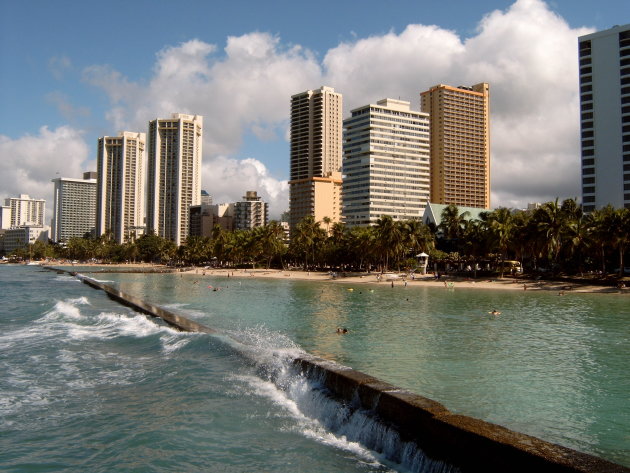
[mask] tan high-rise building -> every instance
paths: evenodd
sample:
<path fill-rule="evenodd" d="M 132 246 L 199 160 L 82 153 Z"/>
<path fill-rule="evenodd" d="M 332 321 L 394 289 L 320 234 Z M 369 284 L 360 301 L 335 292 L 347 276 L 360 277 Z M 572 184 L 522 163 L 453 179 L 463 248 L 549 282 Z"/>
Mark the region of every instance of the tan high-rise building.
<path fill-rule="evenodd" d="M 321 87 L 320 89 L 304 91 L 291 97 L 291 124 L 290 179 L 289 183 L 290 191 L 289 225 L 293 229 L 302 218 L 308 215 L 314 216 L 317 222 L 328 216 L 332 223 L 341 221 L 341 174 L 342 152 L 342 96 L 329 87 Z"/>
<path fill-rule="evenodd" d="M 201 174 L 203 117 L 199 115 L 174 114 L 168 119 L 155 119 L 149 123 L 148 150 L 147 211 L 147 230 L 175 242 L 178 246 L 184 244 L 189 232 L 189 210 L 191 205 L 199 205 L 201 201 Z"/>
<path fill-rule="evenodd" d="M 144 203 L 145 159 L 145 151 L 146 133 L 120 132 L 118 137 L 105 136 L 98 139 L 97 168 L 96 217 L 96 232 L 97 236 L 110 233 L 114 241 L 121 244 L 138 236 L 144 232 L 144 225 L 145 207 Z"/>
<path fill-rule="evenodd" d="M 456 87 L 440 84 L 420 94 L 421 98 L 421 110 L 430 114 L 431 184 L 431 202 L 433 203 L 481 208 L 490 208 L 490 145 L 489 122 L 489 85 L 484 82 L 468 87 Z"/>

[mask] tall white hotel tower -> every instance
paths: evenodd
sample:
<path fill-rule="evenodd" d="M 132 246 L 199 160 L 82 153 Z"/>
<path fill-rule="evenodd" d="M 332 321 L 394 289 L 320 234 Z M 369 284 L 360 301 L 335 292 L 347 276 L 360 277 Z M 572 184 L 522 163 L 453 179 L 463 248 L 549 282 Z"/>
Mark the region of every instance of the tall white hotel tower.
<path fill-rule="evenodd" d="M 98 139 L 97 170 L 97 205 L 96 232 L 98 236 L 111 232 L 112 237 L 117 243 L 121 244 L 143 233 L 144 225 L 144 201 L 145 133 L 125 132 L 120 132 L 118 137 L 105 136 Z"/>
<path fill-rule="evenodd" d="M 73 237 L 84 237 L 86 233 L 93 234 L 95 228 L 97 201 L 97 172 L 84 172 L 83 179 L 65 178 L 56 178 L 52 180 L 54 184 L 54 201 L 51 239 L 56 242 L 66 242 Z"/>
<path fill-rule="evenodd" d="M 630 24 L 579 37 L 580 89 L 581 114 L 582 200 L 584 211 L 589 212 L 611 204 L 617 208 L 630 208 Z"/>
<path fill-rule="evenodd" d="M 348 227 L 373 225 L 382 215 L 389 215 L 395 220 L 420 219 L 429 199 L 430 181 L 429 114 L 421 112 L 411 111 L 409 102 L 391 99 L 383 99 L 374 104 L 365 105 L 351 111 L 351 117 L 344 120 L 343 201 L 343 216 Z"/>
<path fill-rule="evenodd" d="M 147 219 L 147 230 L 175 242 L 178 246 L 184 244 L 188 235 L 189 223 L 189 210 L 191 205 L 199 205 L 201 197 L 201 172 L 203 116 L 197 115 L 173 114 L 170 119 L 155 119 L 149 123 L 148 150 Z"/>

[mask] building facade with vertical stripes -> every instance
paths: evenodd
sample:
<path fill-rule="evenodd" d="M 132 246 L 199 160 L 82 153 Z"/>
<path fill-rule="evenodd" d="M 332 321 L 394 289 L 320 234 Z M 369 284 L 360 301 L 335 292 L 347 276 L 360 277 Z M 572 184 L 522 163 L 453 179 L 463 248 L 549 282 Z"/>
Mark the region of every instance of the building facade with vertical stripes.
<path fill-rule="evenodd" d="M 333 223 L 341 221 L 341 175 L 342 153 L 342 95 L 335 92 L 333 88 L 324 86 L 319 89 L 302 92 L 291 97 L 290 151 L 289 212 L 289 228 L 294 228 L 302 218 L 308 215 L 314 216 L 316 221 L 320 221 L 325 217 L 329 217 Z"/>
<path fill-rule="evenodd" d="M 94 234 L 96 224 L 97 194 L 97 180 L 92 172 L 85 172 L 83 179 L 69 178 L 58 178 L 51 180 L 54 184 L 53 215 L 50 239 L 56 242 L 65 242 L 74 237 L 82 238 L 87 234 Z"/>
<path fill-rule="evenodd" d="M 129 241 L 144 233 L 145 203 L 145 156 L 146 134 L 125 131 L 120 133 L 117 137 L 105 136 L 98 139 L 97 167 L 97 194 L 96 217 L 96 232 L 97 236 L 108 234 L 119 244 Z"/>
<path fill-rule="evenodd" d="M 579 37 L 578 41 L 579 57 L 581 152 L 582 203 L 584 211 L 590 212 L 610 204 L 616 208 L 630 208 L 630 24 L 617 26 L 607 30 Z"/>
<path fill-rule="evenodd" d="M 201 173 L 202 151 L 203 117 L 199 115 L 174 114 L 170 118 L 152 120 L 149 124 L 148 142 L 147 189 L 147 230 L 172 241 L 178 246 L 184 244 L 189 232 L 189 206 L 199 205 L 201 200 Z"/>
<path fill-rule="evenodd" d="M 480 83 L 470 87 L 466 86 L 453 87 L 448 85 L 439 84 L 420 94 L 421 110 L 430 115 L 431 173 L 431 203 L 482 208 L 490 208 L 490 141 L 489 118 L 489 84 Z"/>
<path fill-rule="evenodd" d="M 421 219 L 424 209 L 428 202 L 430 191 L 430 180 L 429 119 L 428 114 L 411 110 L 409 101 L 383 99 L 374 104 L 365 105 L 351 111 L 351 117 L 344 119 L 343 204 L 343 220 L 349 227 L 374 225 L 381 216 L 388 215 L 395 220 Z"/>

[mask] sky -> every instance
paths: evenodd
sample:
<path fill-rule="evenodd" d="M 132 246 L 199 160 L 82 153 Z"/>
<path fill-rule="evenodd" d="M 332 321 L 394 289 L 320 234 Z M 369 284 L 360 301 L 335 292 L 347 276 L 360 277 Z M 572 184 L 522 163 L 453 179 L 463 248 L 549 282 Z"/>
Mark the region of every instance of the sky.
<path fill-rule="evenodd" d="M 81 177 L 83 171 L 96 170 L 96 144 L 99 136 L 116 136 L 121 130 L 147 132 L 148 121 L 180 112 L 204 116 L 202 185 L 218 203 L 239 200 L 247 190 L 257 190 L 270 205 L 272 219 L 288 209 L 289 143 L 289 105 L 291 95 L 327 84 L 343 94 L 345 118 L 352 109 L 388 97 L 410 100 L 413 110 L 419 110 L 419 93 L 437 84 L 464 85 L 490 83 L 491 143 L 491 207 L 523 208 L 529 203 L 580 196 L 577 37 L 630 21 L 630 0 L 484 0 L 472 1 L 380 0 L 323 0 L 316 3 L 291 0 L 266 1 L 144 0 L 99 2 L 88 0 L 0 1 L 0 199 L 21 194 L 47 199 L 47 220 L 51 216 L 54 177 Z"/>

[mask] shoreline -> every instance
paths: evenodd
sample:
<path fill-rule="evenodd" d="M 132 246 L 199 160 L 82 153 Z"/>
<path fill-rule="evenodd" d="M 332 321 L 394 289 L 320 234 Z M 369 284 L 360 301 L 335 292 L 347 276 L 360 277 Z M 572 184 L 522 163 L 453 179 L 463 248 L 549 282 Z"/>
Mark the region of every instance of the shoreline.
<path fill-rule="evenodd" d="M 398 276 L 394 273 L 386 273 L 382 276 L 381 281 L 377 281 L 377 273 L 352 274 L 344 276 L 332 277 L 330 272 L 311 272 L 299 270 L 259 269 L 233 269 L 194 267 L 184 271 L 174 270 L 183 275 L 202 277 L 248 278 L 277 279 L 287 279 L 305 281 L 314 281 L 345 284 L 384 286 L 416 288 L 421 287 L 447 288 L 451 290 L 459 288 L 470 289 L 484 289 L 520 291 L 554 291 L 561 295 L 578 293 L 630 294 L 630 287 L 621 288 L 584 283 L 547 280 L 502 278 L 483 278 L 477 279 L 447 276 L 442 276 L 438 281 L 432 274 L 426 275 L 417 275 L 412 279 Z M 161 265 L 146 263 L 116 264 L 103 265 L 98 264 L 49 263 L 45 266 L 75 267 L 104 267 L 111 268 L 112 272 L 128 269 L 146 270 L 146 272 L 159 272 L 174 269 Z M 387 275 L 394 275 L 391 279 Z"/>
<path fill-rule="evenodd" d="M 287 279 L 349 284 L 383 286 L 404 287 L 412 288 L 425 287 L 444 288 L 452 290 L 457 288 L 474 289 L 484 289 L 522 291 L 538 290 L 555 291 L 562 295 L 572 292 L 583 293 L 630 294 L 630 289 L 579 283 L 559 281 L 524 279 L 500 278 L 490 279 L 484 278 L 476 279 L 447 276 L 443 276 L 438 280 L 431 274 L 422 276 L 416 275 L 414 279 L 398 277 L 390 281 L 385 274 L 379 283 L 377 279 L 377 273 L 367 273 L 360 275 L 341 276 L 334 278 L 328 273 L 290 270 L 262 269 L 233 269 L 205 269 L 206 276 L 223 277 L 248 278 Z M 196 268 L 181 273 L 203 277 L 203 268 Z"/>

